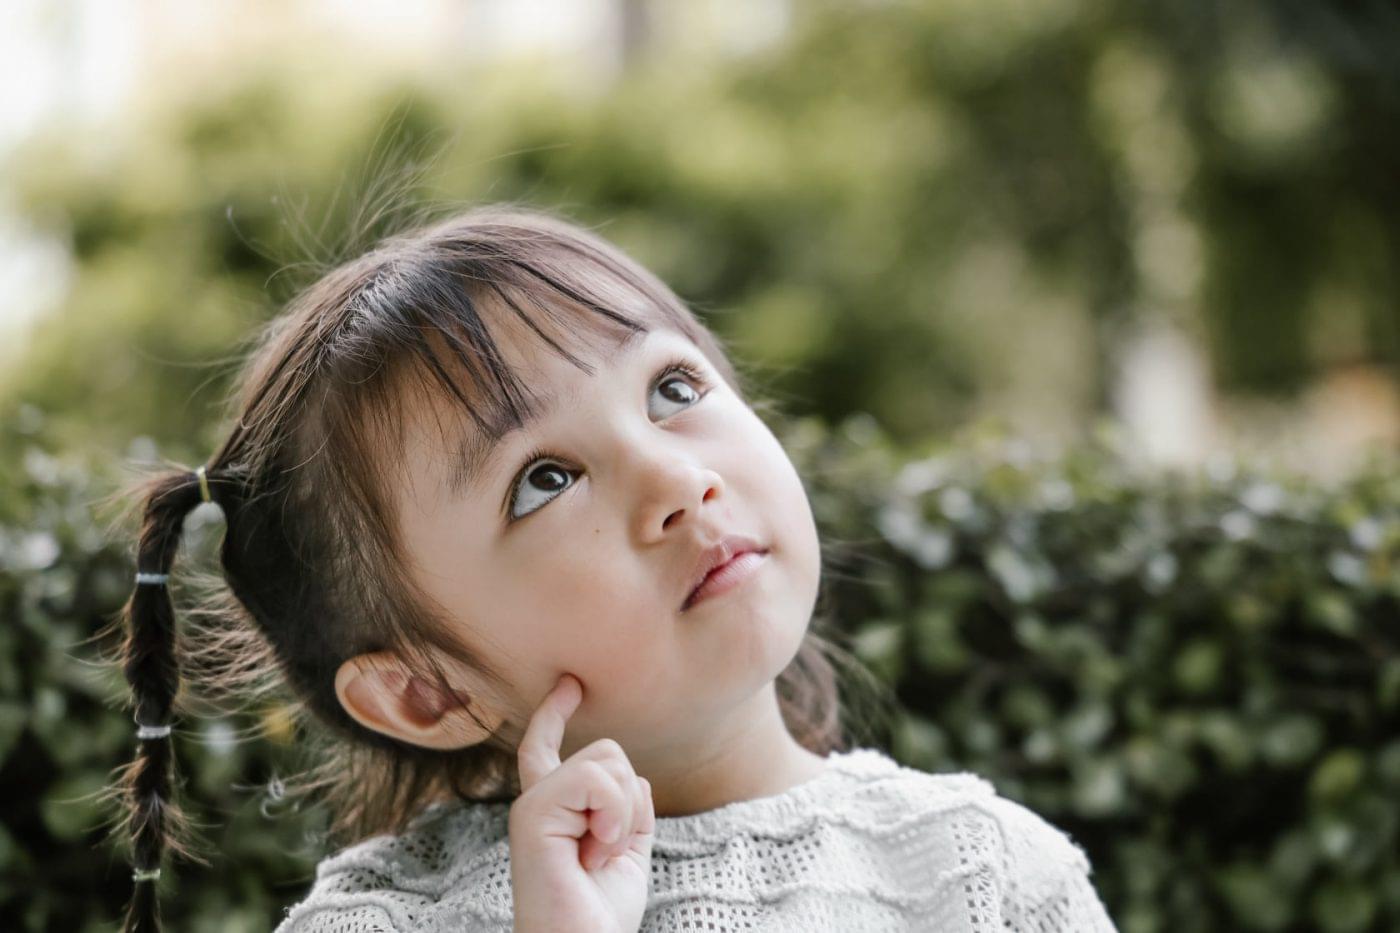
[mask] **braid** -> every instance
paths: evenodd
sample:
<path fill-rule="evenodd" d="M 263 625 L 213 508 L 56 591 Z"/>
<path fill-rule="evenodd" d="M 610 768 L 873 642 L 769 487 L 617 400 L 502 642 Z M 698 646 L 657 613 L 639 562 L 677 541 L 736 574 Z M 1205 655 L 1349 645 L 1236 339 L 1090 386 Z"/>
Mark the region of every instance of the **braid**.
<path fill-rule="evenodd" d="M 171 796 L 174 759 L 170 722 L 180 679 L 174 611 L 166 585 L 188 511 L 202 501 L 214 501 L 203 465 L 193 472 L 168 478 L 148 497 L 138 544 L 136 586 L 124 612 L 128 631 L 122 653 L 122 668 L 130 687 L 138 738 L 135 757 L 124 773 L 129 830 L 132 844 L 134 889 L 123 927 L 123 933 L 160 933 L 160 917 L 156 883 L 164 850 L 168 847 L 189 856 L 193 854 L 172 838 L 182 831 L 184 818 Z"/>

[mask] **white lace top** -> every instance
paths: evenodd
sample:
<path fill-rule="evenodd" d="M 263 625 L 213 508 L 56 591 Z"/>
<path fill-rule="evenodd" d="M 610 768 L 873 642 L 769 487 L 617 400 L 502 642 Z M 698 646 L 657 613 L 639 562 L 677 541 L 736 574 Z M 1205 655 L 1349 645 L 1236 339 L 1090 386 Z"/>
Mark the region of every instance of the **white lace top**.
<path fill-rule="evenodd" d="M 640 931 L 926 931 L 983 933 L 1116 930 L 1088 878 L 1091 868 L 1084 852 L 1068 835 L 1020 804 L 998 795 L 988 781 L 971 773 L 928 773 L 902 766 L 875 748 L 830 753 L 826 770 L 780 794 L 731 803 L 703 813 L 657 818 L 649 900 Z M 426 809 L 403 834 L 374 836 L 321 860 L 308 896 L 291 907 L 274 933 L 373 933 L 511 931 L 512 919 L 507 804 L 438 803 Z"/>

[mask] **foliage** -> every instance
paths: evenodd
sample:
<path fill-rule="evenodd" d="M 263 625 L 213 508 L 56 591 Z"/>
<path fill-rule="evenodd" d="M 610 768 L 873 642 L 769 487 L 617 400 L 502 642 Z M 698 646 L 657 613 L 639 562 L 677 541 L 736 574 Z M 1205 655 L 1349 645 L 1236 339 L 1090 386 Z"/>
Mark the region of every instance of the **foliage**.
<path fill-rule="evenodd" d="M 110 467 L 57 453 L 41 411 L 27 406 L 0 420 L 0 618 L 0 789 L 6 801 L 0 832 L 0 929 L 19 931 L 71 930 L 75 933 L 114 929 L 132 887 L 130 858 L 104 830 L 118 815 L 99 806 L 98 793 L 135 751 L 135 729 L 121 673 L 99 665 L 92 635 L 116 614 L 132 588 L 134 540 L 107 541 L 107 525 L 94 513 L 95 487 L 119 482 Z M 187 866 L 165 872 L 160 883 L 172 929 L 198 931 L 265 930 L 279 900 L 290 902 L 309 882 L 315 820 L 295 814 L 281 821 L 276 774 L 288 750 L 274 742 L 252 743 L 240 739 L 242 728 L 228 716 L 175 723 L 177 782 L 198 827 L 216 826 L 217 868 L 202 876 Z M 180 567 L 212 558 L 208 525 L 221 522 L 216 508 L 189 514 Z M 171 581 L 178 614 L 182 588 L 178 570 Z M 250 794 L 245 782 L 269 785 L 259 797 Z M 247 715 L 276 717 L 278 710 L 253 710 Z"/>
<path fill-rule="evenodd" d="M 1397 809 L 1400 781 L 1396 463 L 1384 460 L 1332 490 L 1228 463 L 1190 477 L 1136 475 L 1113 444 L 1087 445 L 1051 462 L 974 427 L 924 459 L 901 452 L 966 422 L 996 400 L 1026 422 L 1088 420 L 1103 409 L 1118 337 L 1139 314 L 1165 314 L 1206 339 L 1221 386 L 1288 391 L 1329 363 L 1400 360 L 1399 54 L 1390 21 L 1363 8 L 1057 1 L 1048 3 L 802 4 L 791 42 L 710 68 L 658 53 L 597 98 L 541 81 L 542 66 L 442 73 L 420 84 L 390 84 L 365 60 L 272 62 L 227 87 L 202 86 L 130 120 L 132 131 L 108 149 L 81 133 L 34 141 L 8 166 L 26 220 L 70 249 L 74 272 L 63 304 L 0 371 L 0 783 L 0 929 L 107 930 L 130 892 L 129 862 L 103 831 L 93 795 L 135 742 L 120 680 L 92 666 L 89 639 L 130 593 L 132 540 L 108 540 L 90 507 L 118 482 L 114 457 L 202 461 L 223 428 L 208 413 L 226 390 L 237 344 L 318 269 L 370 243 L 401 215 L 381 185 L 406 169 L 408 200 L 520 200 L 566 211 L 622 245 L 688 300 L 796 417 L 782 426 L 829 546 L 829 609 L 904 707 L 887 732 L 898 758 L 927 770 L 973 769 L 1071 832 L 1094 859 L 1096 883 L 1123 930 L 1362 930 L 1400 927 Z M 276 708 L 176 723 L 185 799 L 220 853 L 216 872 L 177 866 L 161 883 L 172 923 L 191 931 L 264 930 L 309 884 L 324 815 L 282 806 L 276 777 L 299 765 Z M 196 509 L 179 566 L 210 564 L 221 520 Z M 251 723 L 272 726 L 268 742 L 241 741 Z"/>
<path fill-rule="evenodd" d="M 1094 443 L 1051 461 L 986 427 L 968 430 L 933 456 L 909 461 L 863 418 L 828 431 L 814 418 L 774 426 L 804 477 L 827 551 L 825 605 L 852 649 L 896 694 L 901 706 L 877 743 L 924 771 L 972 770 L 1070 832 L 1092 857 L 1096 884 L 1122 930 L 1372 930 L 1400 923 L 1400 728 L 1400 609 L 1400 469 L 1382 462 L 1332 490 L 1230 464 L 1188 478 L 1134 475 L 1110 443 Z M 118 481 L 109 463 L 55 453 L 42 411 L 26 407 L 0 423 L 0 607 L 0 789 L 9 803 L 0 822 L 0 927 L 16 931 L 109 929 L 131 889 L 128 855 L 107 833 L 94 794 L 132 751 L 134 729 L 119 674 L 95 666 L 91 635 L 118 610 L 132 586 L 131 541 L 108 541 L 90 506 Z M 262 742 L 241 740 L 252 725 L 279 721 L 275 707 L 176 722 L 175 738 L 183 799 L 215 850 L 213 869 L 171 864 L 160 884 L 172 924 L 190 931 L 266 930 L 310 884 L 325 814 L 278 805 L 278 777 L 302 766 L 292 735 L 271 728 Z M 213 506 L 192 511 L 171 586 L 180 612 L 182 567 L 211 568 L 222 520 Z"/>
<path fill-rule="evenodd" d="M 807 469 L 833 477 L 815 496 L 826 533 L 861 541 L 861 570 L 839 581 L 832 602 L 853 626 L 856 652 L 896 688 L 903 710 L 891 733 L 896 756 L 926 771 L 972 770 L 1071 833 L 1092 857 L 1096 884 L 1122 930 L 1382 930 L 1400 926 L 1400 533 L 1400 472 L 1393 457 L 1379 459 L 1335 489 L 1223 459 L 1190 474 L 1135 471 L 1112 433 L 1052 460 L 986 426 L 971 428 L 926 459 L 893 459 L 871 421 L 851 422 L 856 448 L 813 427 L 799 448 Z"/>
<path fill-rule="evenodd" d="M 1206 341 L 1219 386 L 1253 390 L 1294 390 L 1329 365 L 1365 361 L 1400 369 L 1400 208 L 1392 168 L 1400 162 L 1400 76 L 1394 28 L 1380 13 L 1298 5 L 1054 1 L 1027 7 L 1002 3 L 799 4 L 791 38 L 758 55 L 696 63 L 658 49 L 599 96 L 548 80 L 548 63 L 436 73 L 419 83 L 388 83 L 371 62 L 309 47 L 294 61 L 271 60 L 248 74 L 160 99 L 100 148 L 85 133 L 34 141 L 10 167 L 25 219 L 72 247 L 75 263 L 69 296 L 0 379 L 0 398 L 22 399 L 70 422 L 63 437 L 117 448 L 136 433 L 198 452 L 213 444 L 207 408 L 228 375 L 189 361 L 218 360 L 319 263 L 339 257 L 384 227 L 378 175 L 436 154 L 409 194 L 453 202 L 516 199 L 568 211 L 628 249 L 695 305 L 798 411 L 832 422 L 867 411 L 905 444 L 955 427 L 994 403 L 1029 423 L 1081 424 L 1104 409 L 1120 337 L 1140 315 L 1165 315 Z"/>

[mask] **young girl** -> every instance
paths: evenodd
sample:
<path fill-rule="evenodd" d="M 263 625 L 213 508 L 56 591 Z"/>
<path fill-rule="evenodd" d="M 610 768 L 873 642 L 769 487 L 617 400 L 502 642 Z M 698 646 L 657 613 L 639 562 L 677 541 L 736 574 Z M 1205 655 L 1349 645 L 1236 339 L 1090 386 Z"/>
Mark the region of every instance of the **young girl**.
<path fill-rule="evenodd" d="M 137 870 L 126 930 L 157 930 L 156 880 L 163 849 L 181 850 L 182 819 L 170 799 L 170 721 L 179 680 L 173 611 L 165 587 L 186 511 L 205 500 L 219 503 L 227 525 L 220 558 L 230 597 L 202 613 L 219 620 L 178 654 L 186 665 L 203 650 L 230 664 L 229 683 L 286 687 L 325 735 L 320 781 L 345 846 L 319 863 L 308 895 L 288 910 L 276 933 L 427 931 L 898 930 L 1112 930 L 1082 850 L 1066 835 L 974 774 L 929 774 L 900 765 L 875 748 L 845 749 L 827 641 L 811 630 L 822 556 L 804 485 L 717 340 L 664 284 L 602 238 L 545 212 L 496 204 L 394 237 L 322 277 L 271 323 L 239 380 L 233 431 L 204 467 L 151 477 L 138 488 L 145 512 L 123 652 L 138 725 L 139 755 L 122 776 Z"/>

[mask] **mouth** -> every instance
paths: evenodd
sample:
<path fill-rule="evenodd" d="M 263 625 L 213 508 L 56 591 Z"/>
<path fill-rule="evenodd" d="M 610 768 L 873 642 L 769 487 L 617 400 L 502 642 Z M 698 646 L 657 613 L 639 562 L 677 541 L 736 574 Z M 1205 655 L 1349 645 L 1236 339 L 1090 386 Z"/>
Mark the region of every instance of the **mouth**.
<path fill-rule="evenodd" d="M 732 536 L 702 555 L 703 564 L 710 567 L 688 594 L 680 610 L 684 612 L 700 601 L 727 591 L 737 586 L 749 577 L 763 562 L 770 549 L 750 539 Z"/>

